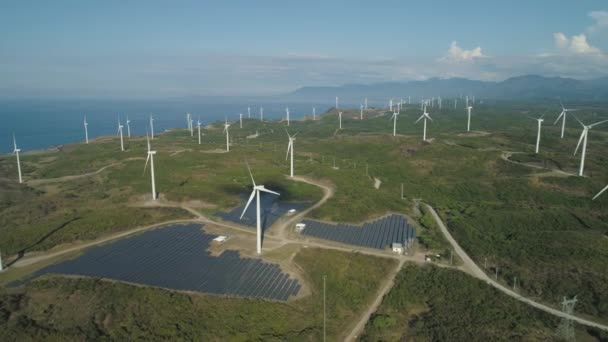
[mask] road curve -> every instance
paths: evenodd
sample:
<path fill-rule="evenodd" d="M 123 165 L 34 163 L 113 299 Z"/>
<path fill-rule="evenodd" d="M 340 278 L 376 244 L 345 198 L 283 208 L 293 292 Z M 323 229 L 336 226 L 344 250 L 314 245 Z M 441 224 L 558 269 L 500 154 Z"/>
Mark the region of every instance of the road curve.
<path fill-rule="evenodd" d="M 457 254 L 462 260 L 469 273 L 493 286 L 500 291 L 518 300 L 536 308 L 558 317 L 570 319 L 580 324 L 608 331 L 608 326 L 579 317 L 575 315 L 568 314 L 556 309 L 534 301 L 517 293 L 501 284 L 487 275 L 468 255 L 459 245 L 453 237 L 433 207 L 425 203 L 426 207 L 427 207 L 437 223 L 441 231 L 448 241 L 452 246 Z"/>

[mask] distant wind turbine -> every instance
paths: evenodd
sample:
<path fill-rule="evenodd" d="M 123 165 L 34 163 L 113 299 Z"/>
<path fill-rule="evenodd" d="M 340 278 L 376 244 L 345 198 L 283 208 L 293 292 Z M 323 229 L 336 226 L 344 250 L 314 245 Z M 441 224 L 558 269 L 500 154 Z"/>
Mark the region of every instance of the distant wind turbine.
<path fill-rule="evenodd" d="M 243 118 L 243 114 L 241 113 L 239 113 L 239 118 L 240 126 L 241 130 L 243 127 L 242 122 Z"/>
<path fill-rule="evenodd" d="M 316 108 L 314 107 L 312 108 L 313 116 L 313 121 L 316 121 Z"/>
<path fill-rule="evenodd" d="M 198 134 L 198 143 L 200 146 L 201 142 L 201 127 L 200 116 L 197 122 Z"/>
<path fill-rule="evenodd" d="M 565 108 L 563 104 L 560 99 L 560 103 L 562 107 L 562 110 L 560 114 L 556 120 L 555 119 L 554 125 L 562 118 L 561 136 L 562 140 L 564 136 L 565 127 L 567 112 L 573 111 L 577 111 L 577 109 L 569 109 Z"/>
<path fill-rule="evenodd" d="M 153 141 L 154 137 L 154 126 L 153 121 L 154 123 L 154 119 L 151 113 L 149 119 L 149 120 L 151 132 L 151 138 Z"/>
<path fill-rule="evenodd" d="M 187 126 L 188 130 L 191 130 L 191 114 L 189 113 L 188 112 L 186 116 Z"/>
<path fill-rule="evenodd" d="M 368 101 L 367 96 L 364 101 L 365 110 L 369 109 L 368 108 Z"/>
<path fill-rule="evenodd" d="M 583 176 L 585 159 L 587 142 L 588 134 L 589 130 L 594 127 L 603 123 L 608 122 L 608 120 L 601 121 L 590 125 L 585 125 L 575 116 L 576 120 L 583 126 L 583 131 L 579 139 L 577 146 L 574 153 L 575 156 L 582 142 L 583 143 L 582 147 L 580 167 L 578 176 Z"/>
<path fill-rule="evenodd" d="M 287 126 L 290 126 L 290 114 L 289 109 L 290 108 L 286 107 L 286 112 Z"/>
<path fill-rule="evenodd" d="M 248 119 L 252 118 L 251 117 L 251 109 L 248 105 L 247 109 L 248 115 Z"/>
<path fill-rule="evenodd" d="M 263 122 L 263 107 L 260 107 L 260 121 Z"/>
<path fill-rule="evenodd" d="M 118 119 L 118 133 L 120 136 L 121 147 L 121 151 L 124 151 L 123 132 L 123 126 L 120 121 L 120 119 Z"/>
<path fill-rule="evenodd" d="M 88 124 L 86 120 L 86 115 L 84 118 L 84 123 L 85 137 L 85 141 L 87 145 L 89 143 L 88 134 Z"/>
<path fill-rule="evenodd" d="M 539 152 L 540 141 L 541 135 L 541 131 L 542 123 L 544 120 L 543 118 L 546 112 L 539 117 L 540 118 L 535 118 L 529 117 L 532 119 L 537 121 L 538 123 L 537 139 L 536 142 L 535 153 L 538 154 Z"/>
<path fill-rule="evenodd" d="M 189 125 L 190 127 L 190 131 L 192 137 L 193 135 L 194 130 L 193 128 L 194 124 L 193 126 L 193 120 L 191 115 L 190 119 L 190 123 Z"/>
<path fill-rule="evenodd" d="M 14 147 L 13 152 L 16 156 L 18 172 L 18 177 L 19 183 L 23 183 L 22 176 L 19 153 L 22 150 L 17 147 L 17 145 L 15 136 L 13 133 L 13 137 Z"/>
<path fill-rule="evenodd" d="M 342 129 L 342 112 L 340 112 L 338 113 L 339 117 L 339 129 Z"/>
<path fill-rule="evenodd" d="M 252 201 L 256 196 L 256 235 L 257 239 L 256 244 L 257 253 L 259 256 L 262 252 L 262 246 L 261 242 L 262 238 L 261 215 L 261 211 L 260 192 L 264 192 L 273 194 L 281 196 L 280 194 L 265 188 L 264 185 L 256 185 L 255 181 L 251 172 L 249 165 L 247 163 L 247 167 L 252 181 L 253 186 L 253 190 L 240 218 L 241 220 Z"/>
<path fill-rule="evenodd" d="M 128 138 L 131 138 L 130 123 L 130 121 L 127 115 L 126 120 L 126 122 L 128 134 Z"/>
<path fill-rule="evenodd" d="M 467 132 L 470 132 L 470 128 L 471 114 L 471 109 L 474 107 L 470 106 L 467 106 Z"/>
<path fill-rule="evenodd" d="M 360 120 L 363 120 L 363 110 L 364 108 L 362 104 L 360 106 Z"/>
<path fill-rule="evenodd" d="M 294 175 L 293 167 L 294 163 L 294 145 L 295 137 L 297 133 L 292 136 L 289 134 L 287 130 L 286 129 L 287 136 L 288 134 L 289 141 L 287 149 L 286 159 L 290 157 L 290 177 L 293 177 Z"/>
<path fill-rule="evenodd" d="M 391 119 L 393 119 L 393 124 L 394 122 L 393 129 L 393 136 L 396 136 L 396 126 L 397 118 L 399 114 L 399 112 L 398 111 L 394 111 L 392 116 Z"/>
<path fill-rule="evenodd" d="M 157 152 L 151 150 L 150 140 L 148 136 L 148 134 L 146 134 L 147 140 L 147 145 L 148 149 L 147 153 L 147 157 L 144 169 L 144 174 L 147 167 L 148 161 L 150 161 L 151 169 L 151 178 L 152 194 L 152 198 L 153 200 L 157 200 L 157 195 L 155 186 L 155 182 L 154 161 L 154 156 Z"/>
<path fill-rule="evenodd" d="M 226 151 L 229 152 L 229 128 L 230 126 L 227 121 L 227 117 L 225 120 L 224 128 L 224 132 L 226 135 Z"/>
<path fill-rule="evenodd" d="M 335 108 L 338 109 L 339 107 L 339 99 L 337 95 L 335 98 Z"/>
<path fill-rule="evenodd" d="M 426 141 L 426 135 L 427 119 L 431 120 L 432 121 L 431 117 L 429 115 L 426 110 L 426 106 L 424 106 L 424 110 L 422 115 L 420 116 L 418 120 L 416 120 L 415 124 L 419 122 L 421 119 L 425 119 L 423 121 L 423 141 Z"/>

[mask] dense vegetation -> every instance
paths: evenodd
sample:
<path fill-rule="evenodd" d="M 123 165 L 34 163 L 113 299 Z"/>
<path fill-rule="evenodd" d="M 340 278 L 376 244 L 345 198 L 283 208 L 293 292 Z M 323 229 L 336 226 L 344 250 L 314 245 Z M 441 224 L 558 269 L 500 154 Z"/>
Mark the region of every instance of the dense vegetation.
<path fill-rule="evenodd" d="M 367 306 L 381 281 L 395 264 L 394 260 L 319 249 L 305 249 L 296 255 L 295 261 L 302 269 L 311 286 L 312 295 L 287 303 L 272 302 L 262 300 L 182 293 L 85 278 L 48 277 L 29 283 L 20 291 L 0 292 L 0 341 L 54 340 L 59 341 L 106 340 L 135 340 L 256 341 L 306 341 L 322 339 L 323 275 L 327 274 L 327 306 L 328 318 L 327 335 L 332 340 L 336 340 L 354 320 L 357 314 Z"/>
<path fill-rule="evenodd" d="M 371 318 L 361 339 L 363 341 L 511 341 L 550 341 L 557 340 L 555 333 L 559 320 L 506 296 L 483 282 L 458 271 L 430 266 L 421 267 L 413 265 L 406 265 L 397 276 L 394 287 L 384 299 L 379 309 Z M 608 334 L 597 331 L 580 329 L 576 333 L 581 337 L 593 336 L 607 338 Z"/>

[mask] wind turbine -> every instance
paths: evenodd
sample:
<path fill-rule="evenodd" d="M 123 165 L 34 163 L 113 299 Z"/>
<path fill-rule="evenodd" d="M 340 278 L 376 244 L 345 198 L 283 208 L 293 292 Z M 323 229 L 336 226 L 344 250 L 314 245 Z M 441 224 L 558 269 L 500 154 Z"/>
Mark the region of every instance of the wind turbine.
<path fill-rule="evenodd" d="M 253 190 L 247 203 L 240 218 L 241 220 L 244 215 L 254 197 L 256 197 L 256 228 L 257 242 L 256 246 L 258 255 L 262 253 L 261 248 L 262 248 L 261 241 L 262 236 L 261 219 L 261 211 L 260 192 L 264 192 L 273 194 L 281 196 L 280 194 L 265 188 L 264 185 L 256 185 L 255 181 L 251 172 L 249 165 L 247 163 L 247 167 L 252 181 L 253 186 Z"/>
<path fill-rule="evenodd" d="M 264 122 L 263 121 L 263 107 L 260 107 L 260 121 Z"/>
<path fill-rule="evenodd" d="M 150 161 L 151 169 L 151 176 L 152 194 L 152 198 L 153 200 L 157 200 L 157 195 L 155 185 L 155 179 L 154 166 L 153 157 L 156 153 L 156 151 L 152 151 L 151 149 L 150 140 L 148 136 L 148 134 L 146 134 L 147 140 L 147 146 L 148 148 L 147 157 L 144 169 L 144 174 L 147 167 L 148 161 Z"/>
<path fill-rule="evenodd" d="M 535 153 L 537 154 L 539 153 L 539 149 L 541 133 L 541 129 L 542 123 L 544 120 L 543 118 L 546 112 L 545 112 L 538 118 L 533 118 L 531 119 L 537 120 L 538 124 L 537 140 L 536 142 Z"/>
<path fill-rule="evenodd" d="M 154 124 L 153 126 L 154 119 L 150 113 L 149 124 L 150 122 L 151 136 L 152 141 L 154 138 Z"/>
<path fill-rule="evenodd" d="M 248 115 L 248 119 L 252 118 L 251 117 L 251 109 L 249 105 L 247 108 Z"/>
<path fill-rule="evenodd" d="M 471 112 L 472 106 L 467 106 L 467 132 L 470 132 L 470 128 Z"/>
<path fill-rule="evenodd" d="M 88 124 L 86 120 L 86 115 L 84 118 L 84 122 L 85 138 L 86 144 L 90 143 L 89 142 L 88 135 Z"/>
<path fill-rule="evenodd" d="M 363 120 L 363 104 L 361 104 L 360 107 L 360 120 Z"/>
<path fill-rule="evenodd" d="M 286 112 L 287 126 L 290 126 L 290 114 L 289 109 L 290 108 L 286 107 Z"/>
<path fill-rule="evenodd" d="M 397 117 L 399 114 L 399 112 L 398 111 L 394 111 L 392 116 L 391 119 L 393 119 L 394 123 L 393 128 L 393 136 L 396 136 L 396 127 Z"/>
<path fill-rule="evenodd" d="M 124 127 L 121 123 L 119 118 L 118 121 L 118 132 L 120 136 L 121 147 L 121 151 L 124 151 L 123 132 L 123 127 Z"/>
<path fill-rule="evenodd" d="M 131 138 L 130 125 L 130 121 L 127 115 L 126 120 L 126 122 L 128 134 L 128 138 Z"/>
<path fill-rule="evenodd" d="M 431 116 L 430 118 L 429 113 L 426 112 L 426 106 L 425 104 L 423 114 L 416 120 L 415 124 L 419 122 L 422 119 L 424 119 L 423 126 L 423 141 L 426 141 L 426 133 L 427 119 L 431 120 L 432 122 Z"/>
<path fill-rule="evenodd" d="M 342 129 L 342 112 L 340 112 L 338 113 L 339 117 L 339 129 Z"/>
<path fill-rule="evenodd" d="M 608 185 L 605 187 L 592 198 L 592 200 L 594 200 L 598 197 L 604 192 L 607 190 L 608 190 Z"/>
<path fill-rule="evenodd" d="M 16 156 L 17 162 L 18 171 L 18 175 L 19 183 L 23 183 L 22 176 L 19 153 L 22 150 L 17 147 L 15 135 L 13 133 L 13 137 L 14 147 L 13 152 Z"/>
<path fill-rule="evenodd" d="M 242 123 L 243 115 L 242 113 L 239 113 L 239 118 L 240 126 L 241 130 L 243 127 Z"/>
<path fill-rule="evenodd" d="M 286 129 L 287 136 L 288 134 L 289 141 L 287 149 L 286 160 L 290 155 L 290 177 L 294 176 L 293 168 L 294 160 L 294 145 L 295 137 L 297 133 L 292 136 L 290 135 Z"/>
<path fill-rule="evenodd" d="M 313 121 L 316 121 L 316 108 L 314 107 L 312 108 L 313 116 Z"/>
<path fill-rule="evenodd" d="M 338 109 L 339 107 L 339 100 L 338 96 L 336 96 L 335 101 L 335 108 Z"/>
<path fill-rule="evenodd" d="M 392 111 L 393 111 L 393 101 L 392 97 L 389 101 L 389 110 Z"/>
<path fill-rule="evenodd" d="M 227 119 L 225 119 L 224 130 L 223 130 L 226 135 L 226 151 L 229 152 L 229 129 L 230 125 L 227 123 Z"/>
<path fill-rule="evenodd" d="M 583 176 L 584 167 L 586 151 L 587 139 L 589 130 L 595 126 L 599 125 L 603 123 L 608 122 L 608 120 L 601 121 L 590 125 L 585 125 L 575 116 L 576 120 L 583 126 L 583 131 L 579 139 L 577 146 L 574 153 L 575 156 L 581 144 L 581 142 L 583 142 L 579 172 L 578 176 Z"/>
<path fill-rule="evenodd" d="M 192 129 L 191 128 L 191 114 L 189 113 L 188 112 L 186 118 L 188 130 Z"/>
<path fill-rule="evenodd" d="M 201 127 L 200 116 L 197 122 L 198 134 L 198 143 L 200 146 L 201 142 Z"/>
<path fill-rule="evenodd" d="M 577 109 L 569 109 L 565 108 L 563 104 L 560 99 L 560 103 L 562 107 L 562 111 L 556 120 L 555 119 L 554 126 L 563 116 L 562 124 L 561 133 L 561 137 L 563 140 L 564 135 L 566 119 L 567 112 L 572 111 L 577 111 Z"/>

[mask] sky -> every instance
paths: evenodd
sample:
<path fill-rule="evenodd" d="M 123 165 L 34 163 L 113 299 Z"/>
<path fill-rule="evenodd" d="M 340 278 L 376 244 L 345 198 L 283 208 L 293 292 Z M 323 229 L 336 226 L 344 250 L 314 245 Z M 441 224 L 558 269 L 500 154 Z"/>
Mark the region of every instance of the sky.
<path fill-rule="evenodd" d="M 75 1 L 56 0 L 49 1 L 20 0 L 3 2 L 0 14 L 0 98 L 92 97 L 96 98 L 267 95 L 285 94 L 303 86 L 320 86 L 457 77 L 497 81 L 524 74 L 571 77 L 581 79 L 608 76 L 608 3 L 599 0 L 557 1 L 542 0 L 530 1 L 314 1 Z"/>

